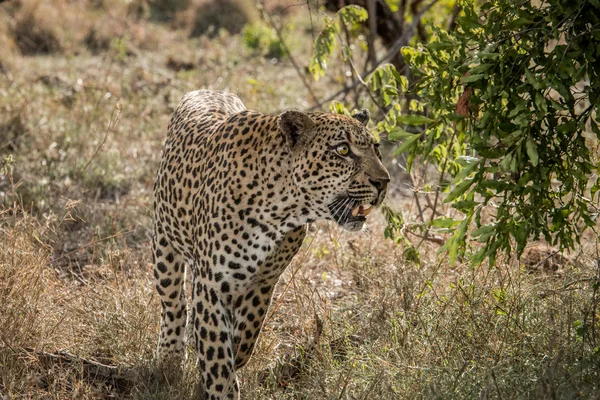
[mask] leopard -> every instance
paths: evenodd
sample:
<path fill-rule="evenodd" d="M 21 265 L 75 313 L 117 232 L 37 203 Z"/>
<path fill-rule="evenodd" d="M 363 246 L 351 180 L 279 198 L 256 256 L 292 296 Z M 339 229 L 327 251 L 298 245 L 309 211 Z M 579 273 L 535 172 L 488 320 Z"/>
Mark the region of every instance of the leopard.
<path fill-rule="evenodd" d="M 160 366 L 183 361 L 192 348 L 199 377 L 200 389 L 206 399 L 240 399 L 240 387 L 236 373 L 250 360 L 270 305 L 276 283 L 301 247 L 307 232 L 307 225 L 319 220 L 331 220 L 350 232 L 364 229 L 367 215 L 383 202 L 390 176 L 382 161 L 379 143 L 366 127 L 371 117 L 366 109 L 347 115 L 323 112 L 308 112 L 289 110 L 273 115 L 248 110 L 237 95 L 225 91 L 197 90 L 185 94 L 171 117 L 154 187 L 154 218 L 152 243 L 154 280 L 161 304 L 160 333 L 155 357 Z"/>

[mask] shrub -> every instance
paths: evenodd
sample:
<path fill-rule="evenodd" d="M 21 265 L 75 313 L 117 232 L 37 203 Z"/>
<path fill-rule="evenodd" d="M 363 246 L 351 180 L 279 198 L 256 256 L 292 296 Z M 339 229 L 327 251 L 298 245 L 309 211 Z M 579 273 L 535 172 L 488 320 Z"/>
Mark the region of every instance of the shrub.
<path fill-rule="evenodd" d="M 191 22 L 190 36 L 195 37 L 204 35 L 213 36 L 221 29 L 223 29 L 234 34 L 240 33 L 243 27 L 247 24 L 255 23 L 258 19 L 258 14 L 251 0 L 226 0 L 216 1 L 212 0 L 210 1 L 203 1 L 196 5 L 192 11 Z"/>
<path fill-rule="evenodd" d="M 25 2 L 15 15 L 12 33 L 16 44 L 21 53 L 25 55 L 40 54 L 47 54 L 56 52 L 62 50 L 62 45 L 60 41 L 55 22 L 56 11 L 49 7 L 43 6 L 41 2 L 31 2 Z"/>
<path fill-rule="evenodd" d="M 385 117 L 377 126 L 377 131 L 386 134 L 389 141 L 402 140 L 394 155 L 407 154 L 407 169 L 410 173 L 414 162 L 434 164 L 439 172 L 432 215 L 417 226 L 427 235 L 431 230 L 450 235 L 443 247 L 452 263 L 469 249 L 474 251 L 471 260 L 477 264 L 488 258 L 493 266 L 498 252 L 521 255 L 528 241 L 542 239 L 561 250 L 572 249 L 579 245 L 584 231 L 597 228 L 600 181 L 598 177 L 597 139 L 600 135 L 600 67 L 600 47 L 593 45 L 600 37 L 600 7 L 597 2 L 556 0 L 541 3 L 521 2 L 517 8 L 511 0 L 484 3 L 479 9 L 471 2 L 461 3 L 462 13 L 456 20 L 455 28 L 449 31 L 433 25 L 430 43 L 402 48 L 403 58 L 412 69 L 411 101 L 404 97 L 409 81 L 390 64 L 380 66 L 364 80 Z M 356 6 L 347 6 L 338 12 L 338 18 L 328 20 L 315 42 L 315 53 L 310 67 L 316 79 L 324 74 L 328 58 L 336 47 L 340 22 L 360 20 L 366 18 L 366 11 Z M 453 209 L 447 215 L 437 216 L 442 201 Z"/>
<path fill-rule="evenodd" d="M 154 20 L 159 21 L 168 21 L 173 19 L 177 13 L 184 10 L 188 8 L 190 4 L 190 0 L 149 0 L 148 3 L 150 13 L 150 17 Z"/>
<path fill-rule="evenodd" d="M 287 54 L 287 48 L 281 40 L 273 28 L 268 27 L 263 23 L 254 23 L 245 26 L 242 32 L 242 37 L 244 45 L 248 48 L 270 58 L 281 58 Z"/>

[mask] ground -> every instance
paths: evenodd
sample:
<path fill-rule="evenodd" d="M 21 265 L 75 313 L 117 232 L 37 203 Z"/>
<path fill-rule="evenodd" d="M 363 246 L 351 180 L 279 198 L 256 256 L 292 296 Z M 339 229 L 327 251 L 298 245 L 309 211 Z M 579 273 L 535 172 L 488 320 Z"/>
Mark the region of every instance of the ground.
<path fill-rule="evenodd" d="M 152 188 L 169 117 L 184 92 L 200 88 L 228 90 L 238 94 L 248 108 L 274 114 L 289 108 L 307 109 L 313 101 L 289 58 L 276 46 L 262 47 L 251 40 L 254 30 L 242 36 L 224 31 L 191 38 L 189 16 L 180 20 L 155 21 L 148 3 L 134 0 L 126 11 L 120 2 L 92 1 L 73 4 L 57 0 L 36 6 L 25 0 L 21 9 L 9 1 L 0 6 L 0 288 L 0 398 L 17 399 L 141 399 L 189 399 L 194 379 L 192 364 L 181 379 L 154 371 L 151 364 L 159 327 L 159 301 L 153 289 L 150 246 Z M 420 261 L 406 256 L 402 247 L 383 237 L 385 222 L 381 214 L 371 214 L 368 231 L 354 235 L 326 222 L 312 225 L 302 249 L 281 280 L 255 354 L 240 374 L 243 399 L 549 398 L 598 398 L 600 379 L 597 242 L 589 235 L 578 253 L 557 257 L 545 244 L 533 244 L 524 260 L 501 259 L 493 269 L 485 265 L 475 268 L 460 262 L 450 266 L 436 243 L 409 236 L 421 254 Z M 308 64 L 314 27 L 322 15 L 309 16 L 306 7 L 298 7 L 286 16 L 288 45 L 301 68 Z M 404 178 L 398 175 L 388 203 L 401 210 L 408 222 L 418 214 Z M 344 65 L 332 65 L 327 77 L 311 85 L 316 96 L 322 99 L 337 91 L 346 71 Z M 47 39 L 43 46 L 33 46 L 36 32 Z M 145 5 L 138 20 L 132 5 Z M 272 44 L 275 36 L 257 35 Z"/>

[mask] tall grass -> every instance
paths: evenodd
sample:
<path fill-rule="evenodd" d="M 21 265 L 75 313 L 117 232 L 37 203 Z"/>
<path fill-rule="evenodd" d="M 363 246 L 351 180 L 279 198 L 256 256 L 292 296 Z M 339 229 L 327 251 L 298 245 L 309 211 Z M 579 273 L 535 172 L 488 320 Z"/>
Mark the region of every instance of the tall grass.
<path fill-rule="evenodd" d="M 0 397 L 36 399 L 189 399 L 198 378 L 190 361 L 181 377 L 153 368 L 152 359 L 158 330 L 159 304 L 152 288 L 150 247 L 152 187 L 170 114 L 185 91 L 197 88 L 225 89 L 238 93 L 247 107 L 273 113 L 283 109 L 307 107 L 307 94 L 292 65 L 283 56 L 276 64 L 244 46 L 241 38 L 221 31 L 213 38 L 189 38 L 190 27 L 150 22 L 146 2 L 134 1 L 128 6 L 111 0 L 82 2 L 74 8 L 58 0 L 43 2 L 32 15 L 37 31 L 52 30 L 59 44 L 53 54 L 23 51 L 17 45 L 15 25 L 24 20 L 24 7 L 0 5 L 0 36 L 10 49 L 0 60 L 5 69 L 0 78 Z M 369 233 L 353 235 L 327 223 L 315 224 L 298 256 L 281 280 L 254 357 L 240 372 L 244 399 L 429 399 L 598 398 L 600 362 L 598 295 L 599 270 L 597 238 L 588 236 L 579 254 L 554 259 L 550 248 L 537 243 L 523 261 L 502 260 L 496 268 L 449 265 L 433 243 L 421 244 L 421 263 L 406 262 L 401 248 L 382 238 L 383 218 L 373 214 Z M 307 59 L 311 47 L 311 21 L 306 14 L 291 15 L 298 36 L 288 39 L 297 59 Z M 313 90 L 323 98 L 336 88 L 322 80 Z M 106 366 L 112 375 L 90 374 L 89 363 Z M 409 199 L 396 195 L 391 200 L 400 208 L 409 209 Z M 344 65 L 331 65 L 330 71 L 343 77 Z M 60 12 L 39 11 L 54 4 Z"/>

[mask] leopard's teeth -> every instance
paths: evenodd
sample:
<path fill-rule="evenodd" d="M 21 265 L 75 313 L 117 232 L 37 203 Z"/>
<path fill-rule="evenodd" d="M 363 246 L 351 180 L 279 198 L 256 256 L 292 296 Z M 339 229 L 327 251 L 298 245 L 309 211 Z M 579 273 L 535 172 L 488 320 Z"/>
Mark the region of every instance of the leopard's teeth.
<path fill-rule="evenodd" d="M 353 217 L 359 216 L 366 216 L 370 213 L 372 209 L 370 205 L 361 205 L 352 209 L 351 213 Z"/>

